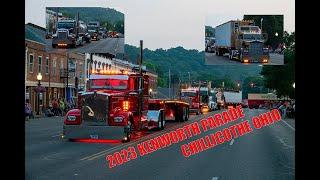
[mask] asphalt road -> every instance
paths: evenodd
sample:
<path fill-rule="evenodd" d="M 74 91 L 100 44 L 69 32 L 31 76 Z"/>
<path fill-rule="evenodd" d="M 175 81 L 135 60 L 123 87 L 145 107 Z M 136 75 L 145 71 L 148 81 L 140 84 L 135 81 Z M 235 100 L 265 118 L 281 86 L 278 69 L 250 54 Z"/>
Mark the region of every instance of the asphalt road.
<path fill-rule="evenodd" d="M 295 179 L 295 125 L 294 120 L 286 119 L 258 130 L 254 129 L 253 132 L 197 154 L 186 159 L 180 151 L 180 146 L 193 140 L 222 129 L 226 126 L 224 126 L 201 134 L 197 136 L 144 156 L 128 162 L 122 165 L 109 169 L 105 156 L 129 146 L 136 146 L 136 144 L 171 130 L 201 119 L 220 111 L 215 111 L 204 115 L 192 116 L 189 121 L 181 123 L 169 123 L 165 130 L 161 131 L 154 131 L 147 135 L 141 138 L 131 142 L 123 144 L 103 144 L 81 143 L 70 142 L 59 139 L 63 122 L 61 118 L 34 119 L 26 123 L 26 171 L 25 175 L 26 179 L 121 179 L 182 179 L 213 180 L 234 179 L 238 180 L 245 179 Z M 265 112 L 265 110 L 255 110 L 245 109 L 246 119 L 251 119 L 252 116 Z M 242 121 L 238 119 L 235 123 Z"/>
<path fill-rule="evenodd" d="M 245 64 L 235 60 L 229 60 L 228 55 L 229 54 L 224 54 L 224 56 L 216 56 L 216 54 L 214 53 L 205 53 L 205 64 L 208 65 L 226 65 L 230 64 L 231 65 L 242 64 L 247 65 L 248 63 Z M 284 63 L 284 55 L 282 55 L 274 53 L 270 53 L 270 59 L 268 63 L 252 63 L 255 64 L 272 65 L 283 65 Z"/>
<path fill-rule="evenodd" d="M 52 39 L 46 39 L 46 48 L 48 52 L 53 52 L 57 51 L 59 52 L 63 52 L 67 50 L 69 52 L 91 53 L 108 53 L 116 55 L 117 54 L 124 54 L 124 38 L 104 38 L 106 39 L 101 39 L 98 41 L 91 41 L 91 43 L 84 43 L 83 46 L 78 46 L 75 48 L 67 48 L 69 49 L 61 48 L 52 48 L 51 41 L 52 43 Z"/>

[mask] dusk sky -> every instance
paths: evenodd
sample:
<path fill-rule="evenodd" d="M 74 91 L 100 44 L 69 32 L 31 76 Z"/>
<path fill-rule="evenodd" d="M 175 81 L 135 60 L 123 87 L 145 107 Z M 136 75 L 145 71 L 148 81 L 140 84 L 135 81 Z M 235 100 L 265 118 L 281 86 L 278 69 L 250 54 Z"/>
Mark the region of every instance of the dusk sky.
<path fill-rule="evenodd" d="M 244 14 L 266 14 L 264 15 L 280 14 L 284 14 L 284 30 L 290 32 L 295 31 L 295 4 L 294 0 L 270 0 L 266 1 L 252 0 L 226 0 L 222 1 L 214 0 L 26 0 L 25 19 L 26 23 L 33 23 L 45 27 L 45 7 L 106 7 L 113 8 L 125 14 L 125 43 L 138 46 L 140 39 L 144 40 L 144 48 L 154 49 L 160 48 L 167 49 L 173 47 L 182 46 L 187 49 L 193 49 L 204 50 L 204 30 L 205 24 L 215 24 L 218 22 L 224 22 L 233 19 L 242 19 Z"/>

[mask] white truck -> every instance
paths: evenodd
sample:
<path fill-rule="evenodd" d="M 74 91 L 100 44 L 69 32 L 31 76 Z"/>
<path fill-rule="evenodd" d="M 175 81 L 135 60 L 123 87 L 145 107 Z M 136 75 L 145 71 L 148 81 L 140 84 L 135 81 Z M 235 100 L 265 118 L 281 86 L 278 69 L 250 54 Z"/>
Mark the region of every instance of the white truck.
<path fill-rule="evenodd" d="M 218 109 L 218 105 L 217 101 L 216 92 L 215 90 L 211 90 L 210 92 L 208 105 L 211 111 L 217 110 Z"/>
<path fill-rule="evenodd" d="M 253 21 L 249 20 L 232 20 L 217 26 L 216 25 L 215 32 L 215 51 L 217 56 L 222 56 L 228 52 L 230 60 L 237 60 L 243 63 L 258 62 L 264 63 L 268 63 L 269 59 L 269 49 L 266 47 L 264 47 L 264 43 L 267 39 L 267 34 L 261 32 L 261 29 L 257 26 L 255 26 Z"/>
<path fill-rule="evenodd" d="M 241 105 L 242 103 L 242 91 L 231 91 L 231 90 L 229 91 L 225 90 L 224 92 L 225 102 L 227 107 L 231 106 L 236 107 L 237 105 Z"/>

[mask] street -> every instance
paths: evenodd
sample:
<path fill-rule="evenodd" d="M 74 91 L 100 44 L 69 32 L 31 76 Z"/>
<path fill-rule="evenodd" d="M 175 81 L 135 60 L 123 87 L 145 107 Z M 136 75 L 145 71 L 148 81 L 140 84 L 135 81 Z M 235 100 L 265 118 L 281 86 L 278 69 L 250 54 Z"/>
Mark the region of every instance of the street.
<path fill-rule="evenodd" d="M 146 135 L 140 138 L 127 143 L 109 143 L 105 144 L 70 142 L 59 138 L 62 132 L 63 118 L 59 117 L 32 119 L 25 123 L 26 134 L 25 135 L 25 151 L 26 179 L 128 179 L 184 179 L 210 180 L 215 179 L 234 179 L 238 180 L 245 179 L 295 179 L 295 121 L 292 119 L 285 119 L 260 129 L 254 129 L 253 132 L 235 139 L 230 142 L 226 142 L 215 147 L 186 158 L 181 153 L 180 146 L 196 139 L 200 138 L 231 125 L 244 120 L 242 119 L 237 121 L 210 131 L 203 132 L 199 135 L 144 156 L 115 167 L 110 170 L 105 156 L 129 146 L 134 146 L 141 142 L 167 132 L 195 121 L 199 121 L 218 112 L 223 112 L 221 110 L 202 115 L 191 115 L 189 121 L 181 123 L 175 122 L 167 123 L 164 131 L 151 131 Z M 244 109 L 245 116 L 245 120 L 251 120 L 251 116 L 256 116 L 266 111 L 262 109 Z"/>
<path fill-rule="evenodd" d="M 123 54 L 124 52 L 124 38 L 104 38 L 106 39 L 101 39 L 98 41 L 91 41 L 91 43 L 84 43 L 83 46 L 78 46 L 75 48 L 71 48 L 67 49 L 69 53 L 70 52 L 89 53 L 108 53 L 116 55 L 117 54 Z M 65 49 L 59 48 L 53 48 L 51 44 L 52 39 L 46 39 L 46 48 L 48 52 L 52 52 L 56 51 L 61 52 L 65 51 Z"/>
<path fill-rule="evenodd" d="M 229 54 L 224 54 L 224 56 L 216 56 L 216 54 L 214 53 L 205 53 L 205 64 L 208 65 L 222 65 L 231 64 L 229 65 L 241 64 L 241 62 L 234 60 L 229 60 L 228 55 Z M 270 53 L 270 59 L 268 63 L 264 63 L 263 64 L 270 65 L 283 65 L 284 63 L 284 55 L 282 55 L 274 53 Z M 262 64 L 262 63 L 252 63 L 255 64 Z"/>

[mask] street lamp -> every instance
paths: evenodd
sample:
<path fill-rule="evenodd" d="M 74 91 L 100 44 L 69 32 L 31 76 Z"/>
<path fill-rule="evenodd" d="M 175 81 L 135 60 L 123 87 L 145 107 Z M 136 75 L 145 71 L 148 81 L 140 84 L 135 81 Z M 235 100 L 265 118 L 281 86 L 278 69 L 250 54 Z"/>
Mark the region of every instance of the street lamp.
<path fill-rule="evenodd" d="M 295 83 L 294 82 L 292 86 L 293 86 L 294 89 L 295 87 Z"/>
<path fill-rule="evenodd" d="M 277 31 L 275 34 L 276 38 L 278 35 Z"/>
<path fill-rule="evenodd" d="M 40 90 L 41 84 L 42 77 L 41 73 L 38 73 L 37 77 L 38 83 L 38 87 Z M 38 101 L 37 105 L 38 103 L 37 107 L 38 111 L 37 110 L 37 115 L 40 115 L 40 91 L 38 93 Z"/>

